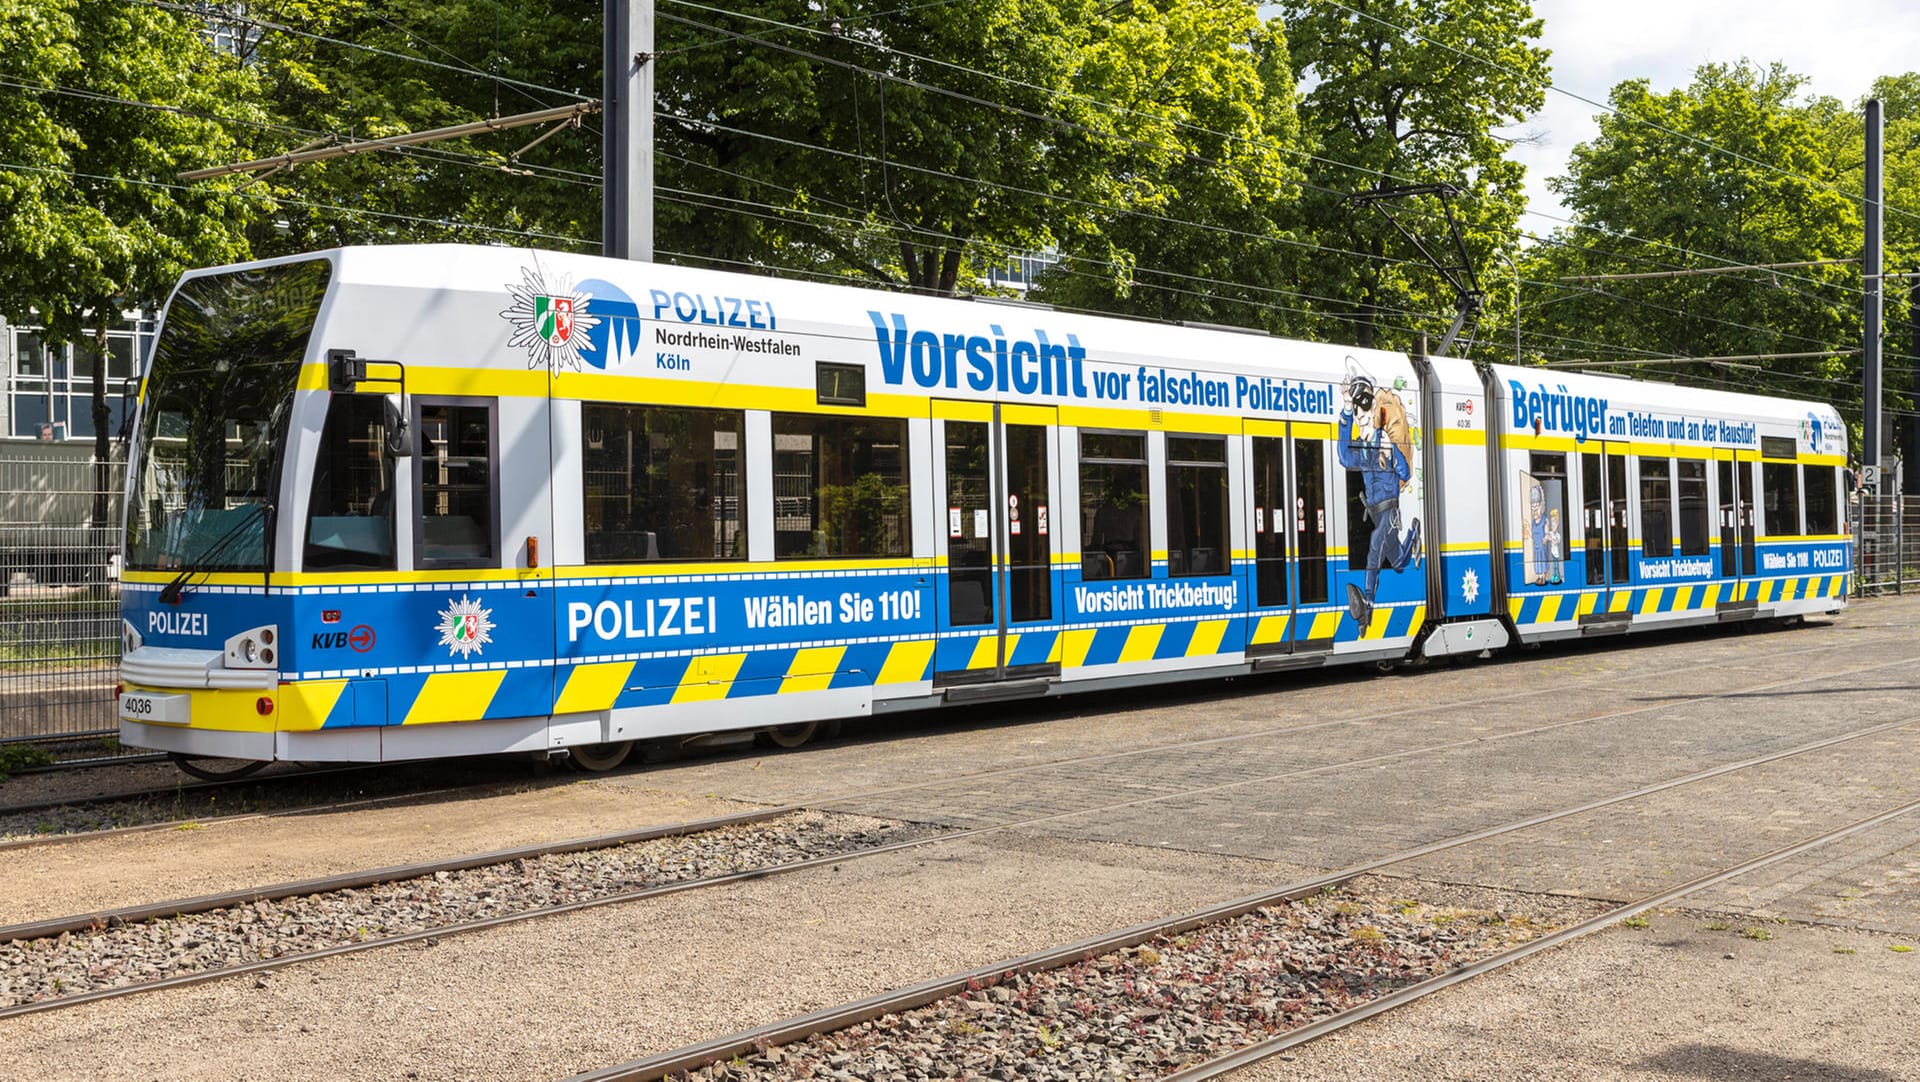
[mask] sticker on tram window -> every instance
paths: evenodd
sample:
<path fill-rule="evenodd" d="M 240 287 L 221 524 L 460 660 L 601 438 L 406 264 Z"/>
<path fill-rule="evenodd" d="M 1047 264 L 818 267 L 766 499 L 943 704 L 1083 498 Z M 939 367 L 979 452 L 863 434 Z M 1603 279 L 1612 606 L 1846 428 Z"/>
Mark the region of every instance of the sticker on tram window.
<path fill-rule="evenodd" d="M 985 508 L 974 511 L 974 534 L 976 538 L 985 538 L 988 534 L 988 512 Z"/>
<path fill-rule="evenodd" d="M 1047 536 L 1049 531 L 1048 505 L 1037 505 L 1037 533 L 1041 536 Z"/>
<path fill-rule="evenodd" d="M 950 537 L 957 539 L 963 537 L 962 522 L 962 510 L 958 507 L 949 507 L 949 527 Z"/>
<path fill-rule="evenodd" d="M 1008 501 L 1010 533 L 1015 536 L 1022 534 L 1022 525 L 1020 517 L 1017 495 L 1009 494 Z"/>
<path fill-rule="evenodd" d="M 1266 528 L 1266 522 L 1265 509 L 1261 507 L 1256 507 L 1256 518 L 1255 533 L 1265 532 Z"/>

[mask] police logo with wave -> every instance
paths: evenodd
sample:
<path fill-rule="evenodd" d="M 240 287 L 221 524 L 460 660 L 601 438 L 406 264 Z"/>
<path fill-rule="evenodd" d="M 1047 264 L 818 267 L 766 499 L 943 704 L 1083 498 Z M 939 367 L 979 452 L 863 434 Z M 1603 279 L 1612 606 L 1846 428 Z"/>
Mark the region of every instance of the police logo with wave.
<path fill-rule="evenodd" d="M 522 268 L 523 283 L 507 285 L 513 304 L 499 314 L 513 326 L 508 345 L 527 352 L 530 369 L 544 368 L 550 371 L 619 370 L 640 352 L 641 330 L 638 306 L 631 297 L 612 283 L 595 277 L 573 285 L 567 277 L 547 275 L 537 268 Z"/>

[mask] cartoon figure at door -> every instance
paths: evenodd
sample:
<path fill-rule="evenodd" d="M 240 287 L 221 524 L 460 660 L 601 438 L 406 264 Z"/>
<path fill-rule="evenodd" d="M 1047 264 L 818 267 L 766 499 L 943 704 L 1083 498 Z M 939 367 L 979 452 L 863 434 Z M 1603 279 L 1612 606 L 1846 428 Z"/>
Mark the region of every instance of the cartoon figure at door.
<path fill-rule="evenodd" d="M 1414 518 L 1403 534 L 1400 496 L 1411 485 L 1413 438 L 1405 406 L 1396 389 L 1380 387 L 1350 358 L 1344 391 L 1347 407 L 1340 413 L 1339 461 L 1342 467 L 1362 474 L 1366 520 L 1372 524 L 1364 589 L 1348 582 L 1348 612 L 1363 634 L 1371 621 L 1381 571 L 1400 572 L 1410 563 L 1419 566 L 1423 559 L 1420 519 Z"/>

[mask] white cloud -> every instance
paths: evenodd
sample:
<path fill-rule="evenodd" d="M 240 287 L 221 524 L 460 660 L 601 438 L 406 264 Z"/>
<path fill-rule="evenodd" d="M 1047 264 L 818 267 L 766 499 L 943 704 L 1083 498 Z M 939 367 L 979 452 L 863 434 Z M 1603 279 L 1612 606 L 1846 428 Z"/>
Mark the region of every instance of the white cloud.
<path fill-rule="evenodd" d="M 1613 86 L 1630 78 L 1647 78 L 1657 92 L 1687 85 L 1699 64 L 1749 59 L 1761 64 L 1781 61 L 1790 71 L 1808 78 L 1805 93 L 1835 97 L 1851 105 L 1864 96 L 1875 77 L 1920 69 L 1920 25 L 1911 0 L 1859 0 L 1843 9 L 1822 9 L 1784 0 L 1534 0 L 1534 11 L 1546 21 L 1542 42 L 1550 51 L 1555 87 L 1603 103 Z M 1538 136 L 1533 144 L 1515 146 L 1514 156 L 1528 167 L 1527 191 L 1531 210 L 1564 217 L 1559 201 L 1546 187 L 1546 179 L 1563 173 L 1572 147 L 1597 135 L 1596 107 L 1551 90 L 1545 108 L 1507 134 Z M 1531 214 L 1521 222 L 1526 230 L 1544 233 L 1559 223 Z"/>

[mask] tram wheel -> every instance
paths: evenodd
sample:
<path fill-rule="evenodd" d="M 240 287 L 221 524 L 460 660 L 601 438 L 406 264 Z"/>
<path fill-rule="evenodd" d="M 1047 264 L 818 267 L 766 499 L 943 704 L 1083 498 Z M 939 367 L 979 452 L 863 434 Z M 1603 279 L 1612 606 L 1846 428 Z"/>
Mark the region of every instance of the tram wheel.
<path fill-rule="evenodd" d="M 268 762 L 259 760 L 241 760 L 202 756 L 192 756 L 176 752 L 168 754 L 170 759 L 178 769 L 191 776 L 205 781 L 227 781 L 246 777 L 264 768 Z"/>
<path fill-rule="evenodd" d="M 574 746 L 569 749 L 569 763 L 578 770 L 589 773 L 602 773 L 618 767 L 629 757 L 634 745 L 634 741 L 618 741 L 603 744 Z"/>
<path fill-rule="evenodd" d="M 770 727 L 762 731 L 768 742 L 782 748 L 792 749 L 800 747 L 813 739 L 820 727 L 818 720 L 781 726 Z"/>

